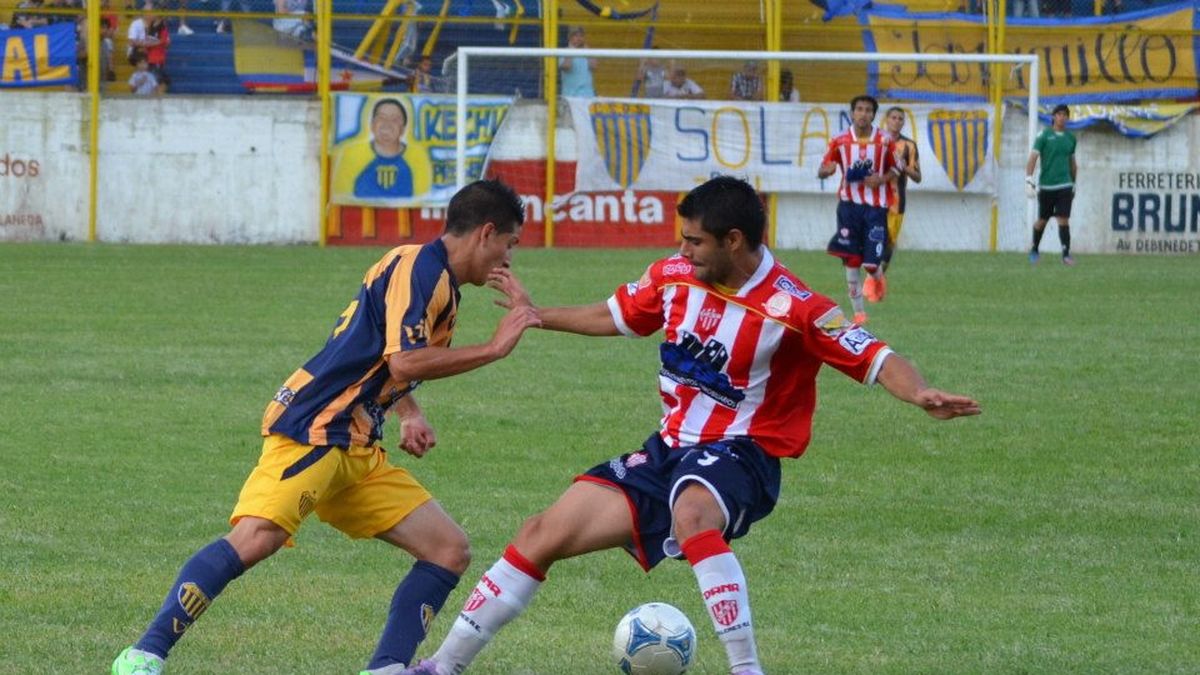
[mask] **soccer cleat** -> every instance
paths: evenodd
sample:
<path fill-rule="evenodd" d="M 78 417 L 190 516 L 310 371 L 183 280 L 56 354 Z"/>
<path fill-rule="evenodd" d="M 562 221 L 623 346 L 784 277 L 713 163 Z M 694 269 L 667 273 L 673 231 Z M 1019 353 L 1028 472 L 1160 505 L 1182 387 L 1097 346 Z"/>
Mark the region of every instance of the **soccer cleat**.
<path fill-rule="evenodd" d="M 1068 255 L 1062 258 L 1063 264 L 1067 266 L 1074 266 L 1075 264 L 1074 258 Z"/>
<path fill-rule="evenodd" d="M 868 320 L 867 314 L 864 312 L 856 312 L 853 317 L 853 322 L 856 324 L 861 326 L 866 324 Z"/>
<path fill-rule="evenodd" d="M 111 675 L 160 675 L 164 669 L 164 660 L 156 655 L 133 647 L 128 647 L 120 653 L 112 665 Z"/>
<path fill-rule="evenodd" d="M 436 670 L 424 671 L 407 669 L 404 664 L 398 663 L 374 669 L 360 671 L 360 675 L 401 675 L 412 672 L 423 673 L 436 673 Z"/>
<path fill-rule="evenodd" d="M 863 296 L 870 302 L 877 302 L 880 300 L 879 285 L 878 279 L 872 275 L 868 275 L 864 281 L 862 289 Z"/>
<path fill-rule="evenodd" d="M 1039 260 L 1040 256 L 1038 251 L 1030 251 L 1029 256 L 1029 262 L 1032 264 L 1036 264 Z"/>
<path fill-rule="evenodd" d="M 886 276 L 881 274 L 878 278 L 877 285 L 878 301 L 883 301 L 887 293 L 887 287 Z"/>
<path fill-rule="evenodd" d="M 436 662 L 432 660 L 421 660 L 415 665 L 400 672 L 400 675 L 439 675 Z"/>

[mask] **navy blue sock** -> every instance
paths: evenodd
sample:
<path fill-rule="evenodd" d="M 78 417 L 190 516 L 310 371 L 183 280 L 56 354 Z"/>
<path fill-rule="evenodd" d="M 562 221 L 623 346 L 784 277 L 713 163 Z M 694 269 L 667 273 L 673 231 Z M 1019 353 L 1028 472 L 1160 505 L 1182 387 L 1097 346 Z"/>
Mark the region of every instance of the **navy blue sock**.
<path fill-rule="evenodd" d="M 396 663 L 410 665 L 418 645 L 423 641 L 434 617 L 442 607 L 449 594 L 458 583 L 459 577 L 448 570 L 430 562 L 418 560 L 398 586 L 393 596 L 389 610 L 389 614 L 376 651 L 367 668 L 373 669 Z"/>
<path fill-rule="evenodd" d="M 207 608 L 228 583 L 242 574 L 245 568 L 233 547 L 222 537 L 202 548 L 185 563 L 159 611 L 135 647 L 165 658 L 170 650 L 187 629 Z"/>

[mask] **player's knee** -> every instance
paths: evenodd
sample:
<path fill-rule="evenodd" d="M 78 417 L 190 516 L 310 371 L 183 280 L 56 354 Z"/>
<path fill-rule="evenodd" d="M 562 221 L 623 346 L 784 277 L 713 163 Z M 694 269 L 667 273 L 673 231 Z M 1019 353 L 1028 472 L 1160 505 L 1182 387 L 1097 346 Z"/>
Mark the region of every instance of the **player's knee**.
<path fill-rule="evenodd" d="M 278 525 L 266 519 L 249 517 L 240 520 L 226 537 L 246 568 L 250 567 L 272 555 L 282 547 L 290 536 L 288 532 Z"/>
<path fill-rule="evenodd" d="M 438 564 L 442 567 L 460 576 L 465 573 L 469 566 L 472 558 L 472 552 L 466 535 L 460 532 L 460 536 L 453 538 L 444 545 L 440 553 Z"/>
<path fill-rule="evenodd" d="M 566 540 L 562 532 L 556 530 L 545 512 L 529 517 L 522 525 L 512 543 L 526 558 L 544 570 L 556 561 L 562 559 L 565 555 Z"/>

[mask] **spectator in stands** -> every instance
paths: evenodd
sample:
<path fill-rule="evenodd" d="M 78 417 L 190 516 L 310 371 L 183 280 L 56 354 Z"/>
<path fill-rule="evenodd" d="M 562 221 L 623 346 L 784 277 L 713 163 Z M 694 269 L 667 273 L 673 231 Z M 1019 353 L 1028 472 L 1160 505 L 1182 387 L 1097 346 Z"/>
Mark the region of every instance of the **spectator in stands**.
<path fill-rule="evenodd" d="M 1039 18 L 1039 0 L 1009 0 L 1010 14 L 1014 17 L 1021 17 L 1026 16 L 1030 18 Z"/>
<path fill-rule="evenodd" d="M 638 73 L 636 80 L 637 88 L 634 93 L 647 98 L 658 98 L 663 97 L 664 86 L 667 80 L 669 73 L 668 67 L 657 58 L 652 57 L 641 60 Z M 653 49 L 658 49 L 657 45 Z"/>
<path fill-rule="evenodd" d="M 687 77 L 685 69 L 678 67 L 672 70 L 670 77 L 663 87 L 663 97 L 674 99 L 701 99 L 705 97 L 703 89 L 694 81 Z"/>
<path fill-rule="evenodd" d="M 16 6 L 18 11 L 13 13 L 13 28 L 34 28 L 48 25 L 49 22 L 45 15 L 33 10 L 40 9 L 43 5 L 42 0 L 24 0 Z"/>
<path fill-rule="evenodd" d="M 430 56 L 426 55 L 421 57 L 417 67 L 413 73 L 412 80 L 412 91 L 415 93 L 435 93 L 432 70 L 432 60 Z"/>
<path fill-rule="evenodd" d="M 563 96 L 574 97 L 595 97 L 595 92 L 593 78 L 593 71 L 596 66 L 596 60 L 582 57 L 573 57 L 569 58 L 560 58 L 559 63 L 561 74 L 560 90 Z M 583 26 L 575 26 L 568 32 L 568 47 L 576 49 L 583 49 L 587 48 L 585 33 Z"/>
<path fill-rule="evenodd" d="M 273 26 L 275 30 L 299 40 L 311 41 L 313 34 L 312 24 L 304 18 L 276 16 L 273 20 Z M 308 10 L 308 0 L 274 0 L 274 6 L 276 14 L 305 15 Z"/>
<path fill-rule="evenodd" d="M 154 4 L 148 0 L 143 6 L 143 14 L 132 21 L 127 33 L 127 55 L 132 66 L 135 51 L 144 51 L 157 44 L 158 39 L 150 33 L 149 28 L 154 18 Z"/>
<path fill-rule="evenodd" d="M 194 30 L 188 26 L 185 16 L 181 15 L 179 19 L 179 26 L 177 32 L 180 35 L 188 36 L 194 34 Z M 185 12 L 188 8 L 188 0 L 178 0 L 178 7 L 181 12 Z"/>
<path fill-rule="evenodd" d="M 780 72 L 780 90 L 779 101 L 796 103 L 800 102 L 799 92 L 794 85 L 794 77 L 791 70 L 785 69 Z"/>
<path fill-rule="evenodd" d="M 159 83 L 149 68 L 146 54 L 140 50 L 135 50 L 131 55 L 130 60 L 135 69 L 128 82 L 131 91 L 134 95 L 143 96 L 150 96 L 159 92 Z"/>
<path fill-rule="evenodd" d="M 148 35 L 154 39 L 156 43 L 144 49 L 149 70 L 154 74 L 159 89 L 159 93 L 163 93 L 169 86 L 170 80 L 166 72 L 167 51 L 171 42 L 170 31 L 166 19 L 162 17 L 155 16 L 150 21 L 147 31 Z"/>
<path fill-rule="evenodd" d="M 111 82 L 117 81 L 113 60 L 114 42 L 116 27 L 115 15 L 104 14 L 100 19 L 100 28 L 101 46 L 100 50 L 101 60 L 101 76 L 104 81 Z"/>
<path fill-rule="evenodd" d="M 228 17 L 223 17 L 216 23 L 216 33 L 223 33 L 230 30 L 230 23 Z M 229 13 L 233 4 L 233 0 L 221 0 L 220 12 L 225 13 Z M 251 11 L 249 0 L 239 0 L 239 5 L 242 12 L 247 12 Z"/>
<path fill-rule="evenodd" d="M 763 100 L 763 83 L 759 71 L 759 64 L 755 61 L 746 61 L 741 71 L 737 72 L 732 76 L 730 92 L 731 98 L 735 100 L 758 101 Z"/>

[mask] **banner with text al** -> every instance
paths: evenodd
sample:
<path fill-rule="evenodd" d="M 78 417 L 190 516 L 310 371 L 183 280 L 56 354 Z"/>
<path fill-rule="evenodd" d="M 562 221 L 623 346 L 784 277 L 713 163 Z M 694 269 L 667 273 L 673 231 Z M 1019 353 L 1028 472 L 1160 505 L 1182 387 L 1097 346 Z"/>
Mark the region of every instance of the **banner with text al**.
<path fill-rule="evenodd" d="M 72 21 L 29 29 L 13 30 L 0 30 L 0 88 L 25 87 L 38 87 L 54 85 L 76 84 L 77 78 L 75 25 Z"/>
<path fill-rule="evenodd" d="M 330 148 L 332 172 L 331 202 L 335 204 L 384 207 L 388 208 L 445 204 L 453 194 L 455 186 L 456 103 L 453 95 L 368 94 L 340 93 L 334 97 L 334 121 Z M 512 103 L 509 97 L 472 97 L 469 101 L 467 115 L 467 176 L 469 181 L 480 178 L 489 148 Z"/>
<path fill-rule="evenodd" d="M 839 178 L 820 180 L 816 175 L 831 138 L 850 126 L 846 104 L 811 104 L 569 98 L 578 149 L 576 190 L 586 192 L 628 189 L 686 191 L 717 173 L 745 177 L 761 191 L 779 193 L 836 192 Z M 996 183 L 992 108 L 981 104 L 959 103 L 942 105 L 924 104 L 905 106 L 906 122 L 902 133 L 916 141 L 924 179 L 919 185 L 909 184 L 910 191 L 994 193 Z M 887 105 L 883 105 L 875 121 L 881 124 Z"/>

